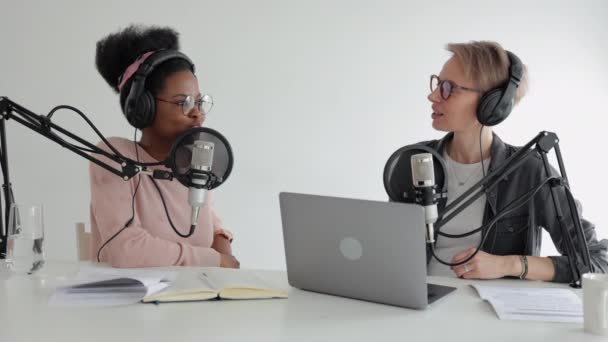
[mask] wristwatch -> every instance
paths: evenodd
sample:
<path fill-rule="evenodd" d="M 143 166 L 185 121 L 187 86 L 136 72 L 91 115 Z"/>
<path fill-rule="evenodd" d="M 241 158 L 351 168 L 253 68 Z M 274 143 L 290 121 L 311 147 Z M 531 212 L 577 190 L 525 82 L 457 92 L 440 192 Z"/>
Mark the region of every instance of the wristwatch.
<path fill-rule="evenodd" d="M 234 241 L 233 240 L 233 235 L 229 230 L 223 229 L 218 229 L 214 231 L 214 236 L 216 235 L 220 235 L 224 237 L 230 242 Z"/>

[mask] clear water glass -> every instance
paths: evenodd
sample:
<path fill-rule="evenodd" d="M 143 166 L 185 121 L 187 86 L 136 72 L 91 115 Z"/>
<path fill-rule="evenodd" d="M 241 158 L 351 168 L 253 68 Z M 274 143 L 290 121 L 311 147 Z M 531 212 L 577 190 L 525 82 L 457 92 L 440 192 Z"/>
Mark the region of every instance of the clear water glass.
<path fill-rule="evenodd" d="M 12 204 L 10 208 L 7 235 L 7 251 L 5 261 L 6 267 L 15 273 L 24 274 L 32 274 L 44 266 L 44 251 L 43 247 L 44 237 L 44 215 L 43 206 L 39 204 Z"/>

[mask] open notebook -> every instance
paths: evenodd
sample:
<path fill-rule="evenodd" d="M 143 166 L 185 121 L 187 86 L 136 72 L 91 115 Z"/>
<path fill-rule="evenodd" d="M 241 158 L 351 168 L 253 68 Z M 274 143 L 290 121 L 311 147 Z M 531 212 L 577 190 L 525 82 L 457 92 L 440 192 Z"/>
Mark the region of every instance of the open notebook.
<path fill-rule="evenodd" d="M 215 299 L 255 299 L 288 298 L 287 291 L 271 284 L 271 283 L 253 271 L 213 268 L 206 268 L 204 269 L 194 269 L 182 271 L 171 285 L 163 291 L 144 297 L 142 301 L 155 303 L 168 302 L 195 301 Z"/>

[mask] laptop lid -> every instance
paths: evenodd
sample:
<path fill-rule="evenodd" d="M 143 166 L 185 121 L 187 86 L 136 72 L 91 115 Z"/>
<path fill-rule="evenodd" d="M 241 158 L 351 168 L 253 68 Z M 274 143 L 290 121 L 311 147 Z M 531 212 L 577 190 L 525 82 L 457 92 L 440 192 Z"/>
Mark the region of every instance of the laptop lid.
<path fill-rule="evenodd" d="M 416 309 L 427 307 L 426 262 L 424 212 L 421 206 L 411 204 L 352 199 L 282 192 L 279 196 L 289 284 L 301 289 Z"/>

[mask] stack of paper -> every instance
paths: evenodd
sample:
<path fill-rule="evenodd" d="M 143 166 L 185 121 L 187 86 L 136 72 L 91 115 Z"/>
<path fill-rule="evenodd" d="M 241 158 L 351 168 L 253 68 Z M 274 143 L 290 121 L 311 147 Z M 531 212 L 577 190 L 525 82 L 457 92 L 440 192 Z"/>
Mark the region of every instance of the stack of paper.
<path fill-rule="evenodd" d="M 471 285 L 479 294 L 481 298 L 489 302 L 492 306 L 500 319 L 513 320 L 527 320 L 557 322 L 579 323 L 583 323 L 583 312 L 581 300 L 574 292 L 568 289 L 550 288 L 531 288 L 497 287 L 477 285 Z"/>
<path fill-rule="evenodd" d="M 139 302 L 145 297 L 159 292 L 166 288 L 175 276 L 175 272 L 162 272 L 155 270 L 131 269 L 119 269 L 95 267 L 81 269 L 77 276 L 69 282 L 69 285 L 57 288 L 55 292 L 50 299 L 49 304 L 57 306 L 110 306 L 131 304 Z"/>

